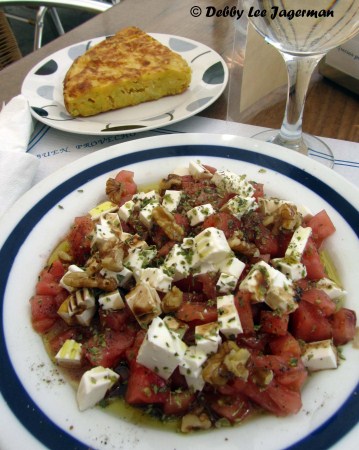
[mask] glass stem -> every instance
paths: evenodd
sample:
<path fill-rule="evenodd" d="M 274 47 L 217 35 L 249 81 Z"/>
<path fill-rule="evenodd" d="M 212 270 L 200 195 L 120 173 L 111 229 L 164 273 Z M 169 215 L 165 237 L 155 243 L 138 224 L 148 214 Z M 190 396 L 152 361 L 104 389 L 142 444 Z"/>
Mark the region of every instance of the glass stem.
<path fill-rule="evenodd" d="M 308 149 L 303 140 L 302 133 L 302 120 L 305 101 L 311 77 L 316 66 L 324 54 L 308 56 L 298 56 L 282 53 L 286 65 L 288 78 L 288 85 L 286 107 L 283 121 L 279 135 L 275 138 L 274 142 L 280 145 L 283 145 L 304 154 L 308 155 Z"/>

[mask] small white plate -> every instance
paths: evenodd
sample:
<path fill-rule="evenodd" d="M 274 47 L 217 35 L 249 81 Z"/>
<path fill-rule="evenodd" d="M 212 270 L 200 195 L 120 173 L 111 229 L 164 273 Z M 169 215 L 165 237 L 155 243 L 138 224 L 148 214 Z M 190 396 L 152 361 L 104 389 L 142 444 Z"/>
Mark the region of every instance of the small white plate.
<path fill-rule="evenodd" d="M 223 93 L 228 81 L 228 69 L 224 60 L 212 49 L 200 43 L 186 38 L 163 34 L 149 33 L 157 40 L 182 56 L 188 63 L 192 70 L 192 78 L 190 86 L 184 93 L 137 105 L 88 117 L 72 118 L 65 109 L 63 98 L 63 81 L 67 72 L 74 60 L 88 49 L 106 38 L 97 38 L 72 45 L 49 56 L 36 65 L 27 75 L 22 86 L 22 94 L 26 96 L 29 101 L 33 116 L 38 120 L 54 128 L 64 131 L 80 134 L 103 135 L 115 135 L 147 131 L 181 121 L 198 113 L 213 103 Z"/>
<path fill-rule="evenodd" d="M 63 381 L 61 374 L 49 359 L 40 337 L 32 329 L 30 316 L 29 299 L 33 294 L 37 276 L 55 244 L 64 236 L 75 216 L 82 215 L 104 198 L 105 181 L 123 168 L 134 171 L 136 183 L 147 184 L 157 181 L 176 167 L 188 165 L 189 160 L 198 160 L 217 168 L 227 168 L 237 173 L 245 173 L 252 179 L 264 184 L 266 195 L 277 196 L 305 205 L 315 213 L 325 208 L 336 226 L 336 233 L 327 240 L 326 247 L 334 259 L 340 276 L 347 291 L 346 306 L 359 314 L 357 260 L 359 252 L 359 196 L 356 188 L 339 175 L 307 157 L 267 143 L 228 135 L 182 134 L 141 139 L 113 146 L 80 159 L 42 181 L 21 198 L 8 213 L 0 225 L 0 296 L 1 318 L 0 359 L 1 363 L 0 384 L 0 415 L 1 419 L 0 448 L 4 450 L 38 450 L 45 447 L 54 450 L 116 449 L 133 450 L 188 450 L 237 450 L 244 445 L 247 449 L 264 450 L 317 450 L 331 447 L 344 436 L 353 435 L 358 439 L 358 413 L 359 409 L 358 382 L 359 351 L 350 344 L 343 347 L 343 360 L 337 370 L 325 371 L 310 376 L 302 392 L 303 409 L 293 417 L 279 418 L 267 415 L 248 421 L 237 427 L 220 429 L 188 436 L 129 423 L 98 408 L 79 413 L 74 389 Z"/>

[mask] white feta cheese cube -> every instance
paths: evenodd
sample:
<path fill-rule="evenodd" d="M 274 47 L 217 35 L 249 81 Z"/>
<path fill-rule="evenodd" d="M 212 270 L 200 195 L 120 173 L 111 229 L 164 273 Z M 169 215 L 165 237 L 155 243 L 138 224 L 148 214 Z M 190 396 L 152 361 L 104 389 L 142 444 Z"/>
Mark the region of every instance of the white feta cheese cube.
<path fill-rule="evenodd" d="M 195 244 L 194 249 L 195 253 L 198 257 L 198 265 L 205 262 L 208 263 L 218 263 L 233 253 L 228 243 L 223 231 L 218 229 L 214 227 L 209 227 L 201 232 L 195 236 L 194 241 Z"/>
<path fill-rule="evenodd" d="M 218 293 L 223 294 L 228 294 L 234 291 L 238 281 L 238 277 L 232 276 L 234 275 L 229 275 L 225 273 L 221 273 L 216 284 L 216 289 Z"/>
<path fill-rule="evenodd" d="M 265 298 L 266 289 L 267 281 L 266 281 L 269 276 L 267 264 L 263 260 L 253 266 L 246 276 L 241 282 L 239 287 L 242 290 L 250 292 L 252 295 L 252 299 L 257 302 L 264 302 Z"/>
<path fill-rule="evenodd" d="M 183 239 L 181 246 L 184 249 L 192 249 L 193 251 L 194 243 L 194 239 L 188 237 Z"/>
<path fill-rule="evenodd" d="M 134 272 L 146 267 L 155 257 L 157 253 L 157 250 L 155 246 L 151 246 L 149 247 L 137 247 L 130 249 L 130 250 L 127 256 L 124 260 L 124 266 Z"/>
<path fill-rule="evenodd" d="M 121 287 L 126 287 L 126 286 L 132 278 L 133 276 L 133 272 L 125 267 L 119 272 L 117 272 L 111 271 L 107 269 L 101 269 L 100 274 L 106 278 L 111 278 L 115 280 L 116 280 L 118 286 Z"/>
<path fill-rule="evenodd" d="M 141 327 L 146 328 L 151 322 L 151 321 L 162 313 L 161 306 L 161 300 L 156 290 L 146 283 L 139 283 L 137 286 L 128 293 L 127 293 L 125 297 L 127 304 Z"/>
<path fill-rule="evenodd" d="M 119 208 L 118 214 L 120 218 L 121 219 L 125 222 L 127 222 L 129 219 L 131 215 L 134 210 L 135 206 L 135 202 L 132 200 L 130 200 L 126 202 Z"/>
<path fill-rule="evenodd" d="M 254 188 L 246 179 L 246 175 L 239 175 L 228 170 L 217 170 L 213 176 L 211 180 L 218 188 L 226 192 L 231 193 L 235 193 L 240 195 L 244 197 L 249 197 L 253 196 L 254 192 Z"/>
<path fill-rule="evenodd" d="M 178 320 L 172 316 L 168 315 L 166 315 L 163 319 L 164 322 L 171 332 L 172 332 L 176 333 L 179 337 L 181 340 L 189 327 L 186 323 Z"/>
<path fill-rule="evenodd" d="M 328 278 L 322 278 L 316 282 L 316 286 L 317 288 L 322 290 L 333 300 L 334 300 L 342 296 L 346 295 L 347 292 L 344 290 L 333 281 Z"/>
<path fill-rule="evenodd" d="M 189 166 L 189 173 L 196 179 L 207 178 L 211 176 L 211 172 L 207 169 L 198 161 L 190 161 Z"/>
<path fill-rule="evenodd" d="M 187 277 L 189 275 L 192 265 L 193 253 L 192 248 L 183 248 L 183 245 L 175 244 L 170 251 L 166 257 L 164 263 L 162 267 L 164 271 L 172 277 L 174 281 L 177 281 Z"/>
<path fill-rule="evenodd" d="M 271 260 L 271 262 L 275 268 L 281 272 L 289 278 L 294 281 L 296 281 L 306 277 L 307 273 L 306 267 L 300 262 L 296 261 L 287 260 L 284 258 L 276 258 Z"/>
<path fill-rule="evenodd" d="M 136 203 L 137 203 L 142 207 L 149 203 L 154 202 L 158 203 L 159 199 L 159 195 L 158 194 L 155 190 L 152 190 L 147 192 L 143 192 L 143 191 L 133 195 L 132 200 Z"/>
<path fill-rule="evenodd" d="M 287 312 L 289 313 L 295 310 L 298 306 L 294 298 L 294 292 L 292 280 L 288 279 L 284 274 L 274 268 L 264 261 L 260 261 L 259 263 L 255 264 L 245 278 L 240 284 L 240 289 L 250 292 L 254 301 L 261 302 L 265 302 L 274 310 L 278 309 L 282 312 Z"/>
<path fill-rule="evenodd" d="M 92 307 L 86 309 L 82 312 L 75 315 L 76 320 L 80 325 L 85 326 L 90 326 L 92 319 L 94 316 L 96 312 L 96 307 Z"/>
<path fill-rule="evenodd" d="M 195 263 L 195 266 L 192 271 L 193 275 L 198 275 L 207 273 L 212 272 L 217 272 L 218 270 L 215 264 L 207 262 L 206 261 L 202 262 L 201 261 Z"/>
<path fill-rule="evenodd" d="M 202 350 L 196 346 L 188 346 L 184 354 L 179 363 L 179 370 L 182 375 L 187 376 L 193 376 L 197 377 L 201 371 L 202 366 L 207 359 L 207 354 Z"/>
<path fill-rule="evenodd" d="M 258 203 L 262 211 L 267 215 L 271 215 L 275 213 L 280 207 L 287 204 L 292 205 L 294 205 L 292 203 L 284 200 L 273 197 L 266 198 L 262 197 L 263 198 L 258 198 Z"/>
<path fill-rule="evenodd" d="M 221 210 L 229 213 L 236 217 L 236 218 L 241 219 L 243 215 L 258 208 L 254 197 L 244 197 L 240 195 L 236 195 L 229 200 L 226 204 L 222 206 Z"/>
<path fill-rule="evenodd" d="M 139 277 L 141 281 L 147 283 L 152 287 L 158 291 L 166 293 L 171 290 L 172 278 L 166 274 L 162 268 L 149 267 L 151 268 L 140 269 L 140 273 L 140 277 Z"/>
<path fill-rule="evenodd" d="M 216 212 L 211 204 L 203 204 L 205 205 L 200 205 L 193 208 L 188 211 L 187 212 L 187 216 L 190 222 L 190 226 L 195 226 L 205 221 L 207 217 L 208 217 Z"/>
<path fill-rule="evenodd" d="M 219 328 L 222 333 L 227 337 L 235 336 L 243 332 L 243 330 L 237 309 L 236 309 L 233 295 L 226 295 L 217 297 L 217 307 Z"/>
<path fill-rule="evenodd" d="M 100 305 L 101 305 L 103 310 L 117 310 L 125 308 L 125 304 L 120 293 L 118 289 L 114 290 L 116 291 L 101 293 L 98 300 Z"/>
<path fill-rule="evenodd" d="M 82 355 L 82 344 L 77 342 L 72 339 L 67 339 L 62 346 L 55 356 L 56 361 L 60 366 L 69 367 L 78 367 L 81 365 Z"/>
<path fill-rule="evenodd" d="M 312 229 L 309 227 L 305 227 L 299 226 L 294 232 L 292 237 L 288 245 L 287 249 L 285 253 L 285 258 L 288 260 L 300 261 L 303 255 L 305 248 L 310 237 L 312 233 Z"/>
<path fill-rule="evenodd" d="M 219 324 L 216 322 L 211 322 L 206 324 L 200 325 L 195 326 L 195 340 L 197 348 L 203 351 L 207 356 L 217 352 L 218 348 L 222 341 L 221 337 L 219 333 Z"/>
<path fill-rule="evenodd" d="M 141 209 L 139 215 L 139 219 L 146 228 L 150 229 L 152 226 L 153 221 L 152 220 L 152 215 L 153 211 L 159 204 L 159 202 L 153 202 L 149 203 Z"/>
<path fill-rule="evenodd" d="M 177 175 L 179 176 L 183 176 L 190 175 L 189 168 L 185 166 L 178 166 L 180 167 L 176 167 L 173 171 L 172 169 L 171 174 Z"/>
<path fill-rule="evenodd" d="M 103 216 L 101 216 L 100 221 L 100 222 L 95 225 L 95 228 L 93 233 L 92 234 L 91 247 L 96 246 L 94 245 L 100 246 L 107 242 L 112 241 L 116 241 L 117 237 L 112 228 L 109 222 L 105 220 Z"/>
<path fill-rule="evenodd" d="M 178 190 L 166 190 L 163 197 L 162 202 L 162 206 L 168 210 L 169 212 L 173 212 L 176 211 L 181 199 L 182 191 Z"/>
<path fill-rule="evenodd" d="M 185 377 L 188 388 L 194 391 L 202 391 L 204 387 L 205 383 L 205 382 L 202 376 L 202 371 L 200 371 L 195 375 L 185 375 Z"/>
<path fill-rule="evenodd" d="M 136 361 L 159 375 L 163 378 L 167 380 L 176 368 L 184 356 L 186 349 L 186 345 L 175 333 L 171 333 L 161 318 L 155 317 L 149 327 L 145 338 L 139 350 Z"/>
<path fill-rule="evenodd" d="M 269 265 L 269 264 L 265 263 L 267 267 L 268 279 L 269 286 L 267 289 L 264 302 L 274 310 L 278 310 L 283 313 L 290 313 L 297 309 L 298 305 L 294 297 L 294 291 L 293 287 L 292 280 L 288 279 L 284 274 Z"/>
<path fill-rule="evenodd" d="M 304 352 L 302 356 L 302 360 L 306 368 L 310 371 L 316 371 L 330 369 L 336 369 L 338 365 L 337 351 L 335 347 L 330 339 L 326 340 L 313 342 L 306 344 Z"/>
<path fill-rule="evenodd" d="M 117 373 L 108 368 L 98 366 L 85 372 L 82 376 L 77 392 L 77 400 L 80 411 L 83 411 L 94 406 L 103 399 L 110 388 L 115 384 L 119 377 Z"/>
<path fill-rule="evenodd" d="M 234 277 L 239 278 L 243 271 L 245 267 L 245 263 L 244 263 L 233 255 L 233 253 L 225 258 L 217 265 L 218 269 L 221 272 L 225 274 L 230 275 Z"/>
<path fill-rule="evenodd" d="M 91 308 L 95 306 L 95 297 L 93 293 L 90 289 L 86 288 L 82 288 L 82 289 L 77 290 L 75 294 L 76 302 L 77 306 L 81 308 L 83 307 L 87 308 Z"/>
<path fill-rule="evenodd" d="M 97 220 L 104 214 L 112 212 L 118 210 L 118 205 L 110 201 L 106 201 L 102 203 L 91 209 L 89 212 L 90 215 L 92 220 Z"/>
<path fill-rule="evenodd" d="M 77 272 L 84 272 L 84 270 L 76 265 L 73 264 L 69 266 L 67 271 L 63 276 L 60 281 L 59 284 L 66 289 L 70 293 L 75 291 L 77 289 L 67 285 L 66 284 L 64 281 L 66 275 Z"/>

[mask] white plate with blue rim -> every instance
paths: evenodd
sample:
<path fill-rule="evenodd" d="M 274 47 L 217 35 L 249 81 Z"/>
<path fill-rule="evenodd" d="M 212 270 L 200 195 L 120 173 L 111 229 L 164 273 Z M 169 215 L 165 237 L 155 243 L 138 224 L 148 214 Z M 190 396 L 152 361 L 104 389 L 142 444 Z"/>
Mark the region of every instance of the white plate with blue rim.
<path fill-rule="evenodd" d="M 75 216 L 82 215 L 103 199 L 106 179 L 122 169 L 133 170 L 137 184 L 150 184 L 165 176 L 174 168 L 188 165 L 189 160 L 199 160 L 218 169 L 227 168 L 264 184 L 266 194 L 305 204 L 314 213 L 325 208 L 336 227 L 336 233 L 326 240 L 326 249 L 333 258 L 342 282 L 347 292 L 345 306 L 359 313 L 357 263 L 359 251 L 359 196 L 356 188 L 339 175 L 311 159 L 268 143 L 228 135 L 184 134 L 141 139 L 113 146 L 80 159 L 42 181 L 27 193 L 14 205 L 0 224 L 0 294 L 1 322 L 0 357 L 1 365 L 0 388 L 0 415 L 1 419 L 0 448 L 4 450 L 14 450 L 20 447 L 32 450 L 47 448 L 53 450 L 112 449 L 143 450 L 166 449 L 187 450 L 189 446 L 194 450 L 233 450 L 243 446 L 258 450 L 317 450 L 337 446 L 341 449 L 351 449 L 359 437 L 358 416 L 359 407 L 358 384 L 359 351 L 350 343 L 342 348 L 342 360 L 337 370 L 322 371 L 309 377 L 302 391 L 303 408 L 297 415 L 281 418 L 266 415 L 244 422 L 238 426 L 185 435 L 134 423 L 107 412 L 99 406 L 81 413 L 77 407 L 74 388 L 65 382 L 60 370 L 50 360 L 39 335 L 34 332 L 31 325 L 29 298 L 33 295 L 38 273 L 44 265 L 52 249 L 68 230 Z"/>
<path fill-rule="evenodd" d="M 189 88 L 183 93 L 178 95 L 165 97 L 158 100 L 116 110 L 89 117 L 71 117 L 64 106 L 63 93 L 63 81 L 68 70 L 75 59 L 89 49 L 107 37 L 101 37 L 81 42 L 60 50 L 42 60 L 27 75 L 22 86 L 22 94 L 28 99 L 32 114 L 36 119 L 54 128 L 72 133 L 98 135 L 114 135 L 143 132 L 178 122 L 197 114 L 215 102 L 223 92 L 228 82 L 228 68 L 222 57 L 213 50 L 205 45 L 186 38 L 164 34 L 148 33 L 154 38 L 182 56 L 188 63 L 192 71 L 192 79 Z"/>

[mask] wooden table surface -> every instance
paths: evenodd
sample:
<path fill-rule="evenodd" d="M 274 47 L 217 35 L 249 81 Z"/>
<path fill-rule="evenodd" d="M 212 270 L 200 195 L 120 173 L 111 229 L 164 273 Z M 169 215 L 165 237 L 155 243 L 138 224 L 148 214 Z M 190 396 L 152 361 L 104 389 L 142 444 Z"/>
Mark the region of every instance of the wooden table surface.
<path fill-rule="evenodd" d="M 227 6 L 236 6 L 237 2 L 228 0 L 217 0 L 211 3 L 205 0 L 122 0 L 120 4 L 114 6 L 107 11 L 97 15 L 85 23 L 46 45 L 37 51 L 0 71 L 0 102 L 7 101 L 20 92 L 22 83 L 29 70 L 42 59 L 56 51 L 72 44 L 95 37 L 112 34 L 126 26 L 137 26 L 148 32 L 166 33 L 186 37 L 203 43 L 217 51 L 232 68 L 241 63 L 233 60 L 233 44 L 236 21 L 228 17 L 206 16 L 206 8 L 211 4 L 215 5 L 218 11 Z M 316 135 L 359 142 L 359 98 L 354 94 L 323 78 L 317 73 L 313 77 L 305 108 L 303 127 L 304 131 Z M 279 128 L 283 117 L 284 107 L 284 95 L 270 95 L 255 104 L 242 122 L 266 127 Z M 214 104 L 200 114 L 212 118 L 227 119 L 228 88 Z M 203 9 L 200 17 L 193 17 L 190 10 L 195 5 Z"/>

